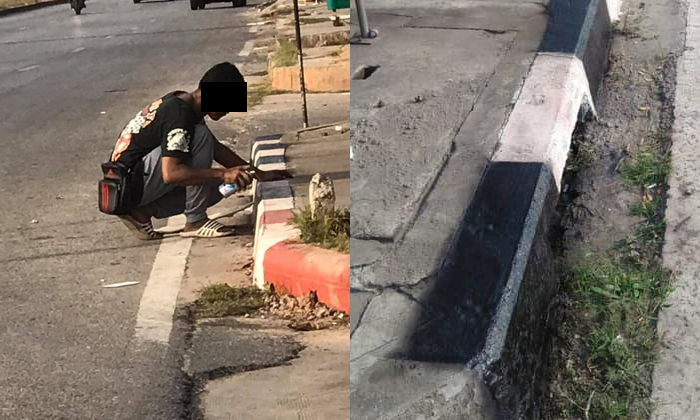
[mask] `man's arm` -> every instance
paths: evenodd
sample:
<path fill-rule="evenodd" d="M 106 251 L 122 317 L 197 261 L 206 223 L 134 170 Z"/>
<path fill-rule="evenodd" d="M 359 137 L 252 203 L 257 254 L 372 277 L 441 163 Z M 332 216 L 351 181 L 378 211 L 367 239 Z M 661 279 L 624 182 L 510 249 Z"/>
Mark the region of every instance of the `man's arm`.
<path fill-rule="evenodd" d="M 200 185 L 215 181 L 238 185 L 242 190 L 252 181 L 252 177 L 241 168 L 230 168 L 224 169 L 216 168 L 200 169 L 190 167 L 184 164 L 177 158 L 165 156 L 162 159 L 162 173 L 164 182 L 171 184 L 175 184 L 184 186 L 191 185 Z"/>
<path fill-rule="evenodd" d="M 214 148 L 214 160 L 223 166 L 229 168 L 245 166 L 255 171 L 255 177 L 261 181 L 272 181 L 292 178 L 291 174 L 285 170 L 281 170 L 263 171 L 244 160 L 230 149 L 215 139 Z"/>

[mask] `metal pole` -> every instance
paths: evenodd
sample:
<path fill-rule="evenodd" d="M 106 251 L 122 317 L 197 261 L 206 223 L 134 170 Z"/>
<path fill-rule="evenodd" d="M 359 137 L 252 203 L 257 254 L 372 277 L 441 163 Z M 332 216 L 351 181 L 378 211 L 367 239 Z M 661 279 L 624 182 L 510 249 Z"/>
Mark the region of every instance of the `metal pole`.
<path fill-rule="evenodd" d="M 306 96 L 306 91 L 304 75 L 302 43 L 300 25 L 299 13 L 298 0 L 293 0 L 295 21 L 296 38 L 297 44 L 299 65 L 300 85 L 302 100 L 303 124 L 303 128 L 308 128 L 308 118 Z"/>
<path fill-rule="evenodd" d="M 362 38 L 371 38 L 373 37 L 369 27 L 366 11 L 364 3 L 364 0 L 355 0 L 361 35 Z"/>

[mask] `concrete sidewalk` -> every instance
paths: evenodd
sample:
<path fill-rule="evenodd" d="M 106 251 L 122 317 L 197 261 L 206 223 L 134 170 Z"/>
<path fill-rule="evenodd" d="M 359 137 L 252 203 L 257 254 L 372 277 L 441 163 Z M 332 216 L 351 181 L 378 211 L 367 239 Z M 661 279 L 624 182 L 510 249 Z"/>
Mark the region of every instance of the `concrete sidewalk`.
<path fill-rule="evenodd" d="M 546 236 L 575 121 L 593 108 L 592 99 L 606 58 L 610 21 L 606 2 L 591 1 L 573 5 L 562 0 L 544 4 L 517 2 L 439 1 L 426 8 L 419 2 L 407 0 L 372 1 L 368 14 L 370 25 L 380 35 L 351 45 L 351 70 L 365 66 L 364 74 L 351 81 L 351 109 L 353 160 L 351 164 L 351 382 L 352 419 L 378 419 L 535 418 L 537 383 L 542 374 L 541 353 L 547 332 L 547 307 L 558 285 Z"/>
<path fill-rule="evenodd" d="M 659 313 L 658 336 L 662 345 L 659 360 L 654 370 L 652 393 L 656 408 L 651 418 L 655 420 L 690 419 L 700 418 L 700 395 L 698 391 L 700 372 L 700 325 L 698 284 L 700 236 L 700 220 L 697 216 L 700 203 L 698 175 L 700 171 L 697 148 L 697 114 L 699 110 L 697 96 L 700 92 L 698 73 L 700 66 L 700 7 L 694 2 L 684 2 L 687 6 L 687 25 L 685 29 L 685 42 L 682 55 L 678 58 L 675 97 L 675 120 L 673 124 L 670 177 L 666 213 L 666 225 L 663 258 L 664 267 L 674 273 L 673 289 Z"/>

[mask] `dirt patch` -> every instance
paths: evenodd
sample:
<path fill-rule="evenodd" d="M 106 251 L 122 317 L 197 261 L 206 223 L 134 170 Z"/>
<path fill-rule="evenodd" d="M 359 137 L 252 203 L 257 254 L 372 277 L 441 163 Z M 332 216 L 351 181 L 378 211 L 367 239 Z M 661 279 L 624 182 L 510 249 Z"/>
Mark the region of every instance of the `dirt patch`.
<path fill-rule="evenodd" d="M 328 307 L 319 301 L 315 292 L 311 292 L 308 296 L 296 297 L 289 295 L 285 295 L 281 296 L 274 293 L 269 294 L 265 299 L 265 307 L 260 312 L 263 316 L 272 317 L 289 320 L 288 327 L 300 331 L 307 331 L 338 327 L 346 327 L 349 323 L 349 317 L 344 313 Z"/>
<path fill-rule="evenodd" d="M 672 124 L 676 56 L 682 47 L 683 9 L 677 1 L 626 2 L 622 20 L 615 30 L 607 72 L 596 104 L 600 119 L 578 127 L 572 141 L 572 151 L 564 178 L 559 206 L 560 224 L 556 244 L 560 252 L 562 284 L 556 316 L 558 325 L 548 363 L 552 370 L 544 396 L 542 419 L 647 419 L 653 408 L 649 399 L 652 371 L 658 344 L 655 326 L 658 309 L 669 290 L 669 274 L 662 271 L 660 254 L 665 227 L 664 216 L 669 160 L 670 132 Z"/>
<path fill-rule="evenodd" d="M 263 307 L 265 296 L 265 292 L 254 287 L 236 288 L 230 286 L 226 284 L 216 284 L 205 287 L 202 291 L 201 296 L 195 301 L 196 312 L 199 317 L 208 318 L 215 318 L 229 316 L 240 316 L 252 313 Z"/>

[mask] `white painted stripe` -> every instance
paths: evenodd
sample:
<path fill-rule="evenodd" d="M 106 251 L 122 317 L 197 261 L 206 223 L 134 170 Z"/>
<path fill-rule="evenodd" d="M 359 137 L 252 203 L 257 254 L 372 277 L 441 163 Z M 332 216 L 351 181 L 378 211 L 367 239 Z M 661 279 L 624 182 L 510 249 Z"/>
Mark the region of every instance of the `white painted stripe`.
<path fill-rule="evenodd" d="M 243 49 L 239 52 L 238 56 L 249 56 L 255 44 L 255 40 L 248 40 L 244 45 Z"/>
<path fill-rule="evenodd" d="M 271 163 L 267 164 L 263 164 L 259 166 L 260 169 L 264 171 L 277 170 L 284 170 L 288 169 L 286 163 Z"/>
<path fill-rule="evenodd" d="M 167 344 L 170 336 L 177 299 L 185 271 L 187 259 L 193 241 L 192 238 L 179 238 L 171 241 L 167 240 L 162 242 L 157 253 L 144 293 L 141 299 L 136 325 L 136 338 L 142 341 L 155 342 Z M 175 224 L 174 217 L 168 221 L 168 226 Z"/>
<path fill-rule="evenodd" d="M 79 47 L 75 49 L 71 52 L 74 53 L 80 52 L 86 49 L 83 47 Z"/>
<path fill-rule="evenodd" d="M 263 140 L 254 142 L 251 152 L 253 156 L 258 150 L 260 146 L 265 145 L 275 145 L 280 147 L 284 147 L 281 143 L 281 139 L 277 139 L 275 140 Z"/>
<path fill-rule="evenodd" d="M 287 198 L 269 199 L 261 200 L 258 204 L 256 210 L 256 225 L 253 254 L 255 260 L 261 259 L 263 257 L 258 252 L 259 247 L 264 229 L 261 228 L 261 221 L 264 213 L 269 211 L 284 210 L 289 210 L 294 208 L 294 201 L 293 197 L 285 197 Z"/>
<path fill-rule="evenodd" d="M 24 72 L 36 69 L 42 67 L 39 65 L 35 65 L 27 67 L 18 70 L 18 72 Z"/>
<path fill-rule="evenodd" d="M 265 254 L 271 247 L 284 240 L 296 237 L 300 234 L 296 228 L 290 225 L 281 223 L 277 224 L 264 225 L 260 228 L 262 232 L 259 239 L 254 266 L 253 275 L 255 284 L 260 288 L 264 288 L 265 280 L 263 266 Z"/>
<path fill-rule="evenodd" d="M 260 204 L 264 206 L 264 211 L 271 211 L 289 209 L 294 208 L 294 198 L 279 198 L 277 199 L 270 199 L 262 200 Z"/>
<path fill-rule="evenodd" d="M 561 179 L 568 155 L 572 133 L 575 127 L 581 107 L 586 104 L 595 112 L 591 98 L 588 81 L 583 64 L 580 59 L 570 55 L 538 54 L 533 63 L 532 67 L 504 129 L 496 152 L 493 157 L 492 161 L 525 162 L 544 162 L 550 167 L 557 183 L 557 188 L 561 188 Z"/>
<path fill-rule="evenodd" d="M 622 4 L 622 0 L 607 0 L 606 2 L 611 23 L 619 22 L 620 18 Z"/>
<path fill-rule="evenodd" d="M 256 153 L 256 158 L 268 157 L 273 156 L 284 156 L 285 154 L 285 150 L 284 146 L 279 148 L 273 149 L 267 149 L 261 150 Z"/>
<path fill-rule="evenodd" d="M 269 21 L 265 21 L 257 22 L 248 23 L 247 26 L 258 26 L 267 24 L 272 23 L 274 23 L 274 21 L 270 20 Z"/>
<path fill-rule="evenodd" d="M 269 49 L 269 47 L 265 46 L 261 46 L 263 47 L 257 47 L 253 48 L 253 51 L 256 51 Z"/>

